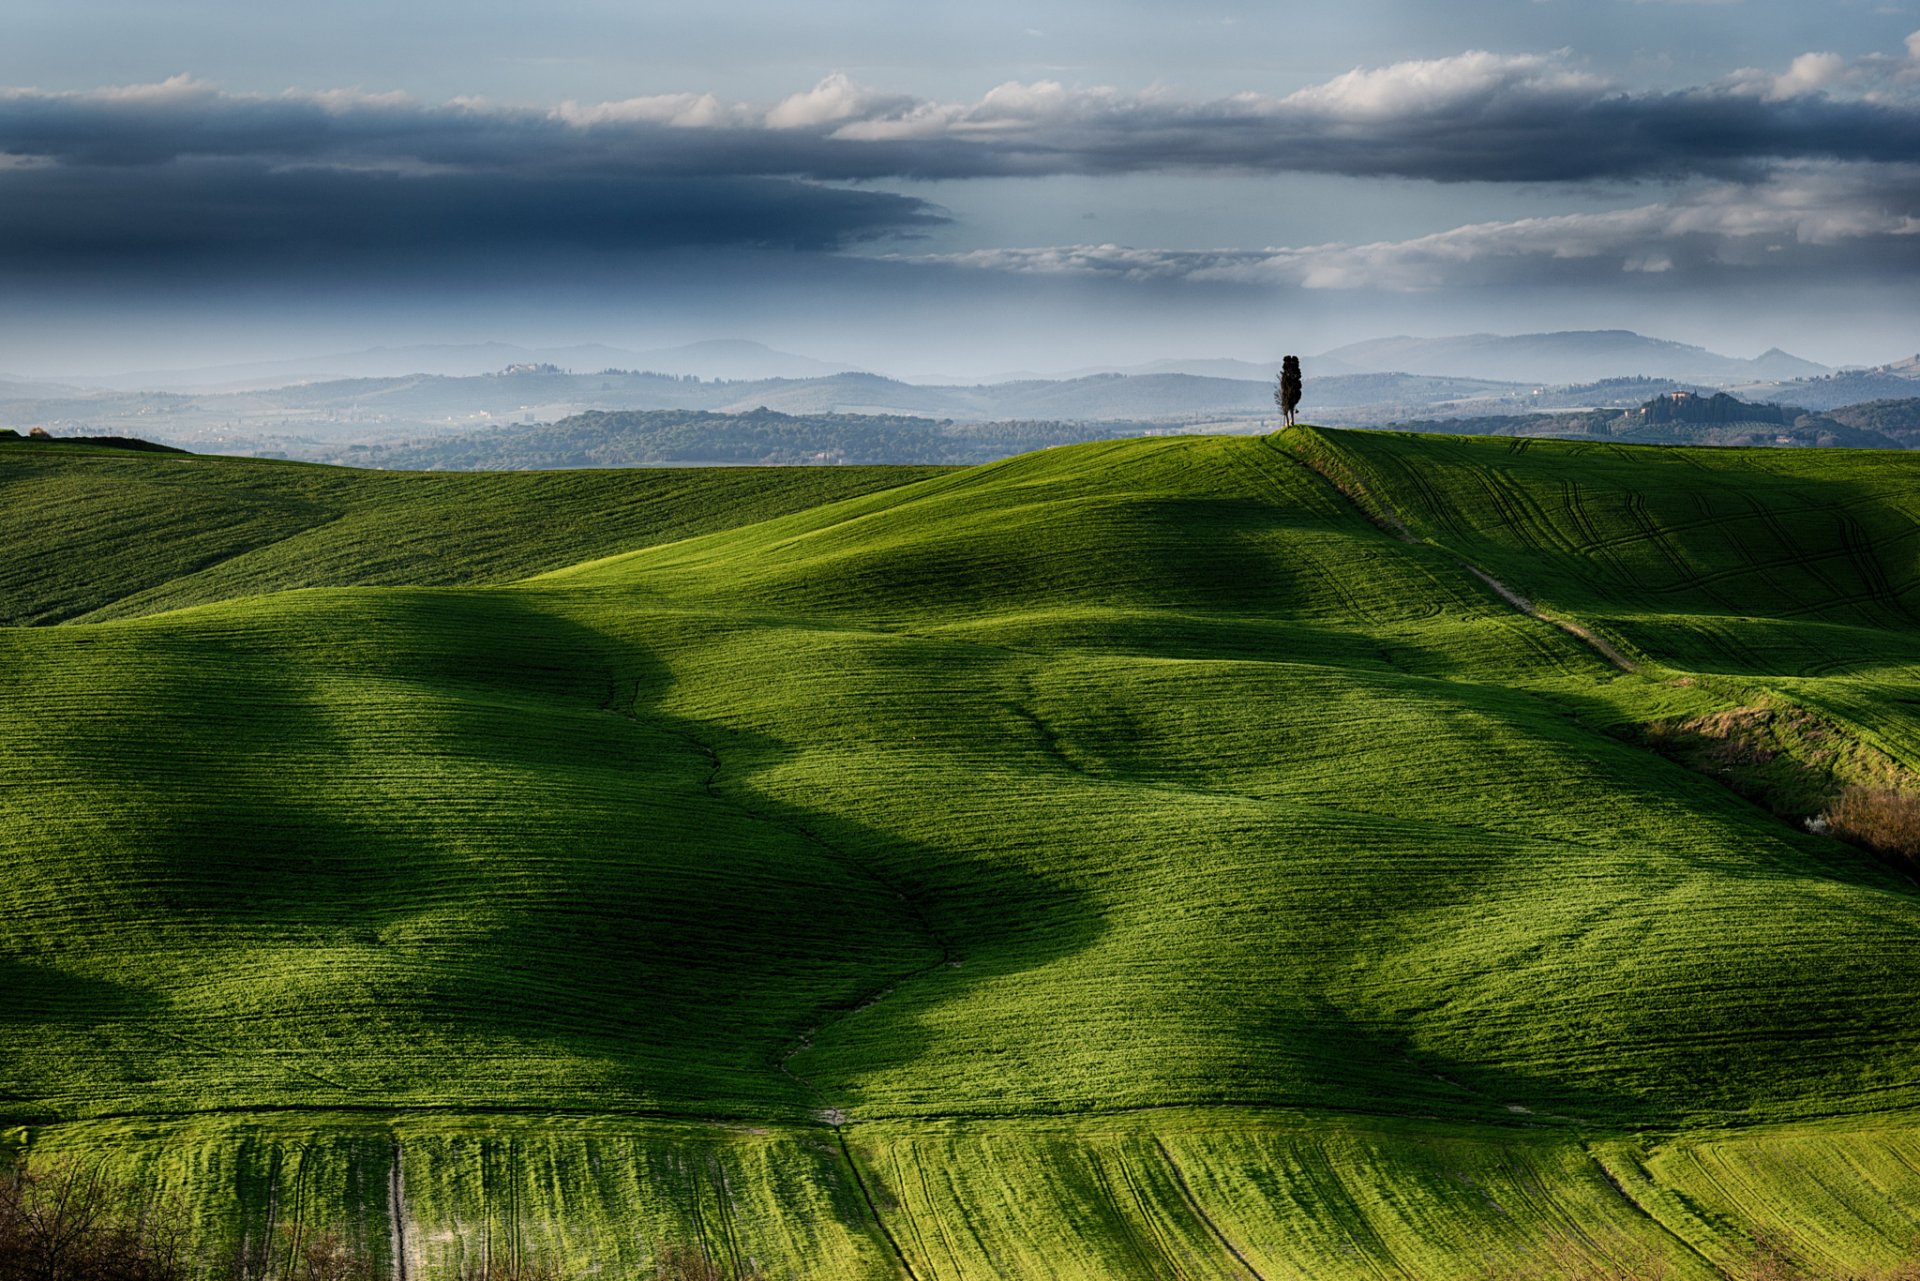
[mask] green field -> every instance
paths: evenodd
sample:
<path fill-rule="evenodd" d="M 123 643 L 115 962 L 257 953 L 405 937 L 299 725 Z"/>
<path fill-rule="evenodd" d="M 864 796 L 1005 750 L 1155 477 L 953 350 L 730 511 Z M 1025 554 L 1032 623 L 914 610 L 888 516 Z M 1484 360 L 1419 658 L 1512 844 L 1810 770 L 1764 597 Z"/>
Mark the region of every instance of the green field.
<path fill-rule="evenodd" d="M 1657 1257 L 1674 1277 L 1736 1276 L 1761 1230 L 1821 1277 L 1892 1264 L 1920 1231 L 1920 891 L 1903 869 L 1781 817 L 1655 748 L 1647 727 L 1760 709 L 1799 725 L 1794 752 L 1762 761 L 1812 804 L 1856 775 L 1904 786 L 1920 762 L 1920 456 L 1839 451 L 1685 450 L 1298 430 L 1275 438 L 1179 437 L 1070 446 L 963 471 L 864 469 L 394 476 L 247 461 L 9 449 L 0 455 L 0 668 L 1 1122 L 33 1152 L 76 1155 L 183 1198 L 212 1240 L 343 1229 L 411 1281 L 528 1257 L 601 1277 L 648 1276 L 669 1249 L 708 1259 L 725 1277 L 1471 1278 Z"/>

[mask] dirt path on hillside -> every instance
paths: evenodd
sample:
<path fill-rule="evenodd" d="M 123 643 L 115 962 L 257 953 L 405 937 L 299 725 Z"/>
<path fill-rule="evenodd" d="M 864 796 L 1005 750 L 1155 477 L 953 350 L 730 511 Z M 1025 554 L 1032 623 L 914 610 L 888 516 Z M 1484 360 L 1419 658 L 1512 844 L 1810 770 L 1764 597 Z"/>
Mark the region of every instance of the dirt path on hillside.
<path fill-rule="evenodd" d="M 1529 600 L 1487 571 L 1455 555 L 1456 562 L 1516 609 L 1530 617 L 1555 627 L 1582 642 L 1621 671 L 1630 672 L 1637 670 L 1635 664 L 1610 643 L 1578 623 L 1544 614 Z"/>

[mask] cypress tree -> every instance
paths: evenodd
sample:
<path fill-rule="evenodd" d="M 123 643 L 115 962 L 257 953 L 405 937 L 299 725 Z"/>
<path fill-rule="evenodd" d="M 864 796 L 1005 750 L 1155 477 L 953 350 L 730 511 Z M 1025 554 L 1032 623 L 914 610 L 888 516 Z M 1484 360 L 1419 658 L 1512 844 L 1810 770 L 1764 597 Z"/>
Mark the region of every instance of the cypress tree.
<path fill-rule="evenodd" d="M 1298 356 L 1288 355 L 1283 358 L 1282 369 L 1274 395 L 1275 402 L 1280 409 L 1287 427 L 1294 425 L 1296 410 L 1302 398 L 1302 375 Z"/>

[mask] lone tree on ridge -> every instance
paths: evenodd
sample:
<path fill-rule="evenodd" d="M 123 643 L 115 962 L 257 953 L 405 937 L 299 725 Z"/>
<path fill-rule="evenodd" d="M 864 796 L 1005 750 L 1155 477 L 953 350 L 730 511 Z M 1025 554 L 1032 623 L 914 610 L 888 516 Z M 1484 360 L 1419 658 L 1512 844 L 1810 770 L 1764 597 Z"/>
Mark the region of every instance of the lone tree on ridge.
<path fill-rule="evenodd" d="M 1274 394 L 1275 403 L 1281 410 L 1286 426 L 1291 427 L 1295 422 L 1295 413 L 1302 397 L 1302 375 L 1298 356 L 1286 355 Z"/>

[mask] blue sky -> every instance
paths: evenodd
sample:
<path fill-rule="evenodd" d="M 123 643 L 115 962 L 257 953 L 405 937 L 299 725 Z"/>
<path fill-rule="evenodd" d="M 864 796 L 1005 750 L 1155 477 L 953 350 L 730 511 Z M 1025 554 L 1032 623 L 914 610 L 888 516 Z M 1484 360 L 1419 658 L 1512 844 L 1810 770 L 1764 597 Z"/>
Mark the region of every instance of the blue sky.
<path fill-rule="evenodd" d="M 1920 2 L 1546 0 L 1322 5 L 1083 3 L 880 4 L 335 3 L 325 7 L 11 0 L 0 56 L 0 371 L 65 372 L 217 362 L 386 343 L 481 340 L 655 344 L 733 334 L 895 371 L 967 374 L 1163 356 L 1311 352 L 1377 334 L 1624 327 L 1740 353 L 1775 345 L 1828 361 L 1890 360 L 1920 346 Z"/>

